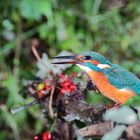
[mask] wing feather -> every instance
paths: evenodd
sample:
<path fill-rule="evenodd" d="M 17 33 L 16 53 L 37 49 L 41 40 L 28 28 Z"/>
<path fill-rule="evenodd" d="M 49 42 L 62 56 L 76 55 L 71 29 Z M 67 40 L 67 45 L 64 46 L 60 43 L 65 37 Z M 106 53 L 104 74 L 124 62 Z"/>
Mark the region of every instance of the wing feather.
<path fill-rule="evenodd" d="M 120 89 L 126 88 L 133 89 L 134 86 L 137 85 L 138 82 L 140 85 L 140 80 L 132 73 L 128 71 L 117 65 L 113 65 L 112 68 L 104 69 L 103 72 L 106 76 L 110 83 Z"/>

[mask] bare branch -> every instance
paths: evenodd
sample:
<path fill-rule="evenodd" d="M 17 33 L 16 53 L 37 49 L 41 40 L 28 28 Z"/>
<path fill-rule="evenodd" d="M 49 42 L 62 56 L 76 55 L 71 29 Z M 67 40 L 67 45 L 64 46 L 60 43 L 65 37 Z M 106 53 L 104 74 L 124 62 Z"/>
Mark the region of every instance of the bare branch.
<path fill-rule="evenodd" d="M 95 124 L 88 126 L 78 130 L 77 133 L 82 136 L 84 137 L 89 136 L 95 136 L 93 137 L 97 136 L 95 137 L 99 136 L 97 137 L 102 136 L 106 133 L 112 130 L 113 126 L 113 122 L 102 122 L 104 123 Z"/>
<path fill-rule="evenodd" d="M 106 111 L 105 106 L 97 105 L 90 105 L 85 102 L 79 94 L 76 94 L 72 96 L 67 96 L 60 99 L 59 100 L 58 102 L 59 106 L 58 104 L 59 108 L 58 106 L 59 110 L 60 108 L 59 113 L 63 114 L 60 116 L 66 116 L 72 114 L 73 114 L 74 117 L 75 115 L 75 119 L 83 120 L 83 121 L 96 123 L 99 122 L 103 121 L 102 114 Z"/>

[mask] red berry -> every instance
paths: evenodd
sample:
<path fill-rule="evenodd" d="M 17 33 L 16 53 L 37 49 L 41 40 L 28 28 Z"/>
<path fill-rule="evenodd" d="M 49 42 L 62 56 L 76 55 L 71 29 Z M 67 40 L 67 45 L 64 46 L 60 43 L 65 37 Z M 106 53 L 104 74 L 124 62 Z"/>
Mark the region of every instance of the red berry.
<path fill-rule="evenodd" d="M 51 86 L 46 84 L 45 88 L 46 90 L 50 90 Z"/>
<path fill-rule="evenodd" d="M 63 89 L 60 89 L 60 94 L 64 94 L 65 93 L 65 89 L 61 88 Z"/>
<path fill-rule="evenodd" d="M 38 134 L 34 136 L 33 139 L 34 140 L 42 140 L 41 134 Z"/>
<path fill-rule="evenodd" d="M 60 90 L 60 94 L 72 93 L 75 89 L 76 87 L 75 83 L 71 81 L 69 77 L 67 77 L 61 82 L 59 82 Z"/>
<path fill-rule="evenodd" d="M 41 99 L 45 96 L 45 91 L 44 90 L 40 90 L 39 92 L 38 90 L 38 98 Z"/>
<path fill-rule="evenodd" d="M 51 140 L 51 133 L 47 131 L 43 133 L 42 136 L 42 140 Z"/>
<path fill-rule="evenodd" d="M 71 83 L 70 87 L 71 89 L 75 89 L 75 84 Z"/>
<path fill-rule="evenodd" d="M 63 86 L 66 87 L 69 85 L 69 80 L 68 82 L 67 80 L 63 82 Z"/>

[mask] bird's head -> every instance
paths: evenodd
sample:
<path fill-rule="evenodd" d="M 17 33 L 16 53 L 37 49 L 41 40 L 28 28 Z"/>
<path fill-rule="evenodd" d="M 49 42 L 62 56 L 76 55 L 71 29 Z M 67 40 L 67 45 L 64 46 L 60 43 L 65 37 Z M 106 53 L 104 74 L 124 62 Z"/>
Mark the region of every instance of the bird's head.
<path fill-rule="evenodd" d="M 108 60 L 102 55 L 96 52 L 91 51 L 87 51 L 82 53 L 81 54 L 69 56 L 59 56 L 52 58 L 55 59 L 67 59 L 68 61 L 55 62 L 51 64 L 75 64 L 77 65 L 82 69 L 87 72 L 90 71 L 102 71 L 100 70 L 112 67 L 112 65 L 110 61 Z"/>

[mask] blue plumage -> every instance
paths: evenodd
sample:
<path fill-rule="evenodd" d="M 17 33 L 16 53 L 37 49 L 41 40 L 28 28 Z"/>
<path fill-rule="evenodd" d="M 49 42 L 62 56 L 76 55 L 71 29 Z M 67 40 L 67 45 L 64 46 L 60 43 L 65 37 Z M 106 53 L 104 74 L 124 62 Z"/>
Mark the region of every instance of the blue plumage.
<path fill-rule="evenodd" d="M 115 86 L 120 89 L 125 89 L 123 88 L 129 89 L 135 91 L 136 94 L 140 94 L 140 81 L 134 74 L 130 72 L 115 64 L 112 64 L 112 68 L 108 68 L 101 71 L 105 74 L 105 75 L 111 84 Z"/>
<path fill-rule="evenodd" d="M 140 80 L 132 73 L 119 66 L 120 65 L 113 64 L 103 56 L 103 55 L 96 52 L 89 51 L 85 51 L 87 52 L 80 53 L 85 56 L 90 56 L 91 58 L 91 60 L 96 60 L 100 62 L 100 64 L 107 64 L 111 66 L 111 68 L 101 69 L 99 70 L 95 64 L 93 68 L 93 64 L 89 63 L 90 62 L 83 64 L 85 65 L 96 71 L 99 71 L 105 74 L 106 77 L 111 84 L 119 89 L 129 89 L 133 91 L 137 94 L 140 95 Z"/>
<path fill-rule="evenodd" d="M 103 64 L 110 64 L 112 63 L 103 56 L 103 55 L 96 52 L 90 51 L 86 51 L 82 53 L 81 54 L 81 55 L 86 56 L 90 56 L 91 58 L 91 60 L 96 60 Z"/>

